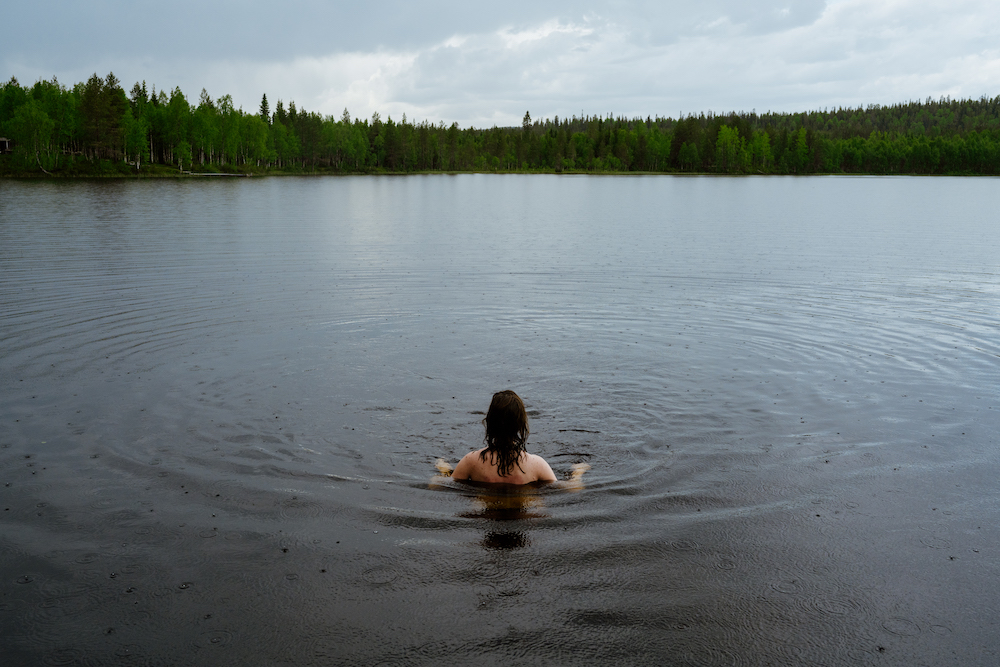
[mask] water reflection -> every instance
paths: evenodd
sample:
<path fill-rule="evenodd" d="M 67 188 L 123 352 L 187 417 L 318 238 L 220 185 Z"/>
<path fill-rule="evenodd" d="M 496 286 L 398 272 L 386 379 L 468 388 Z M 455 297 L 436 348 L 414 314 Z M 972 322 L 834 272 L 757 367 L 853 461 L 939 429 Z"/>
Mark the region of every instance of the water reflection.
<path fill-rule="evenodd" d="M 496 489 L 490 489 L 479 493 L 475 499 L 476 509 L 458 514 L 461 518 L 482 519 L 493 521 L 514 521 L 528 519 L 545 518 L 549 515 L 544 512 L 544 503 L 536 488 Z"/>
<path fill-rule="evenodd" d="M 481 543 L 484 549 L 504 550 L 518 549 L 530 545 L 530 538 L 522 525 L 515 526 L 503 525 L 509 523 L 549 517 L 545 510 L 544 502 L 536 487 L 528 487 L 487 488 L 481 489 L 474 499 L 475 509 L 458 514 L 463 518 L 490 521 Z"/>
<path fill-rule="evenodd" d="M 521 531 L 488 531 L 484 536 L 481 544 L 485 549 L 502 550 L 510 550 L 522 548 L 528 546 L 530 542 L 525 532 Z"/>

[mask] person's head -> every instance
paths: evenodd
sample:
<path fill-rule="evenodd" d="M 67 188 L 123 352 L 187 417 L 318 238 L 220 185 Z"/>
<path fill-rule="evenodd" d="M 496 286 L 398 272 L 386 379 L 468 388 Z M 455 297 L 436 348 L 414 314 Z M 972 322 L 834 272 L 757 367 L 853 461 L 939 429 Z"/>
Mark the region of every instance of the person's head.
<path fill-rule="evenodd" d="M 506 390 L 494 394 L 487 414 L 483 421 L 486 430 L 484 440 L 488 448 L 479 456 L 485 461 L 487 451 L 496 457 L 499 475 L 503 476 L 507 475 L 525 450 L 526 442 L 529 432 L 527 416 L 522 400 L 514 391 Z"/>

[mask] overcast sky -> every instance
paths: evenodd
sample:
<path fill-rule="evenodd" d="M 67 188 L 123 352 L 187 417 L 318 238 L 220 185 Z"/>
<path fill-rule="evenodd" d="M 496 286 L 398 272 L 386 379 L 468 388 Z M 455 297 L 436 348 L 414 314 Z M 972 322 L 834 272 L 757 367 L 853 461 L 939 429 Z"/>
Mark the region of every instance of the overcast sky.
<path fill-rule="evenodd" d="M 448 0 L 359 2 L 224 0 L 85 0 L 36 0 L 6 4 L 0 54 L 0 76 L 26 84 L 55 76 L 67 86 L 113 70 L 127 92 L 137 80 L 166 90 L 177 86 L 195 103 L 203 87 L 214 99 L 227 93 L 246 110 L 257 110 L 263 92 L 271 102 L 294 100 L 300 108 L 339 116 L 345 107 L 354 116 L 387 115 L 481 127 L 518 124 L 527 109 L 534 118 L 581 115 L 669 116 L 706 111 L 795 111 L 896 102 L 948 95 L 960 97 L 1000 96 L 1000 4 L 995 0 L 815 0 L 580 1 L 518 0 L 487 3 Z"/>

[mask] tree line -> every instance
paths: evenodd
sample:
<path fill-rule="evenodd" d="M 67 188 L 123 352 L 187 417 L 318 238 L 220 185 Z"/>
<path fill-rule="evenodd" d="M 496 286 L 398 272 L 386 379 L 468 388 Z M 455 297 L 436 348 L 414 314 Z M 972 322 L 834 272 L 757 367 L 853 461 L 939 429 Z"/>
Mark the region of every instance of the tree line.
<path fill-rule="evenodd" d="M 37 173 L 84 175 L 178 171 L 251 173 L 282 172 L 364 173 L 438 171 L 667 172 L 762 174 L 860 173 L 865 174 L 1000 174 L 1000 98 L 922 100 L 887 106 L 827 109 L 800 113 L 703 113 L 679 118 L 592 116 L 534 119 L 527 112 L 520 126 L 480 129 L 386 117 L 352 118 L 346 108 L 340 117 L 326 116 L 277 101 L 272 110 L 265 93 L 255 113 L 236 108 L 229 94 L 213 100 L 203 88 L 197 102 L 191 102 L 178 87 L 168 92 L 136 83 L 128 94 L 111 72 L 105 77 L 94 76 L 69 88 L 54 79 L 23 87 L 14 77 L 0 87 L 0 136 L 9 140 L 0 144 L 0 173 L 14 175 Z"/>

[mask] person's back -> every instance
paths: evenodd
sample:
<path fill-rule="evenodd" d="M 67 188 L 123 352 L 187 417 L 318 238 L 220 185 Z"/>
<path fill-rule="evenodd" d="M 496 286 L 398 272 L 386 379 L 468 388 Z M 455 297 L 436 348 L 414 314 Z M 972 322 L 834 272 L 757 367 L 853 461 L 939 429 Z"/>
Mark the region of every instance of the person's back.
<path fill-rule="evenodd" d="M 551 482 L 557 479 L 546 461 L 540 456 L 522 452 L 506 475 L 501 475 L 499 469 L 499 458 L 487 448 L 467 453 L 456 467 L 451 475 L 453 479 L 489 483 L 499 483 L 521 485 L 536 482 Z"/>
<path fill-rule="evenodd" d="M 483 421 L 486 428 L 485 442 L 488 446 L 466 454 L 452 472 L 451 477 L 456 480 L 521 485 L 536 482 L 555 482 L 556 478 L 549 465 L 542 457 L 528 453 L 525 448 L 528 432 L 527 415 L 522 401 L 514 391 L 506 390 L 494 394 L 489 410 Z"/>

